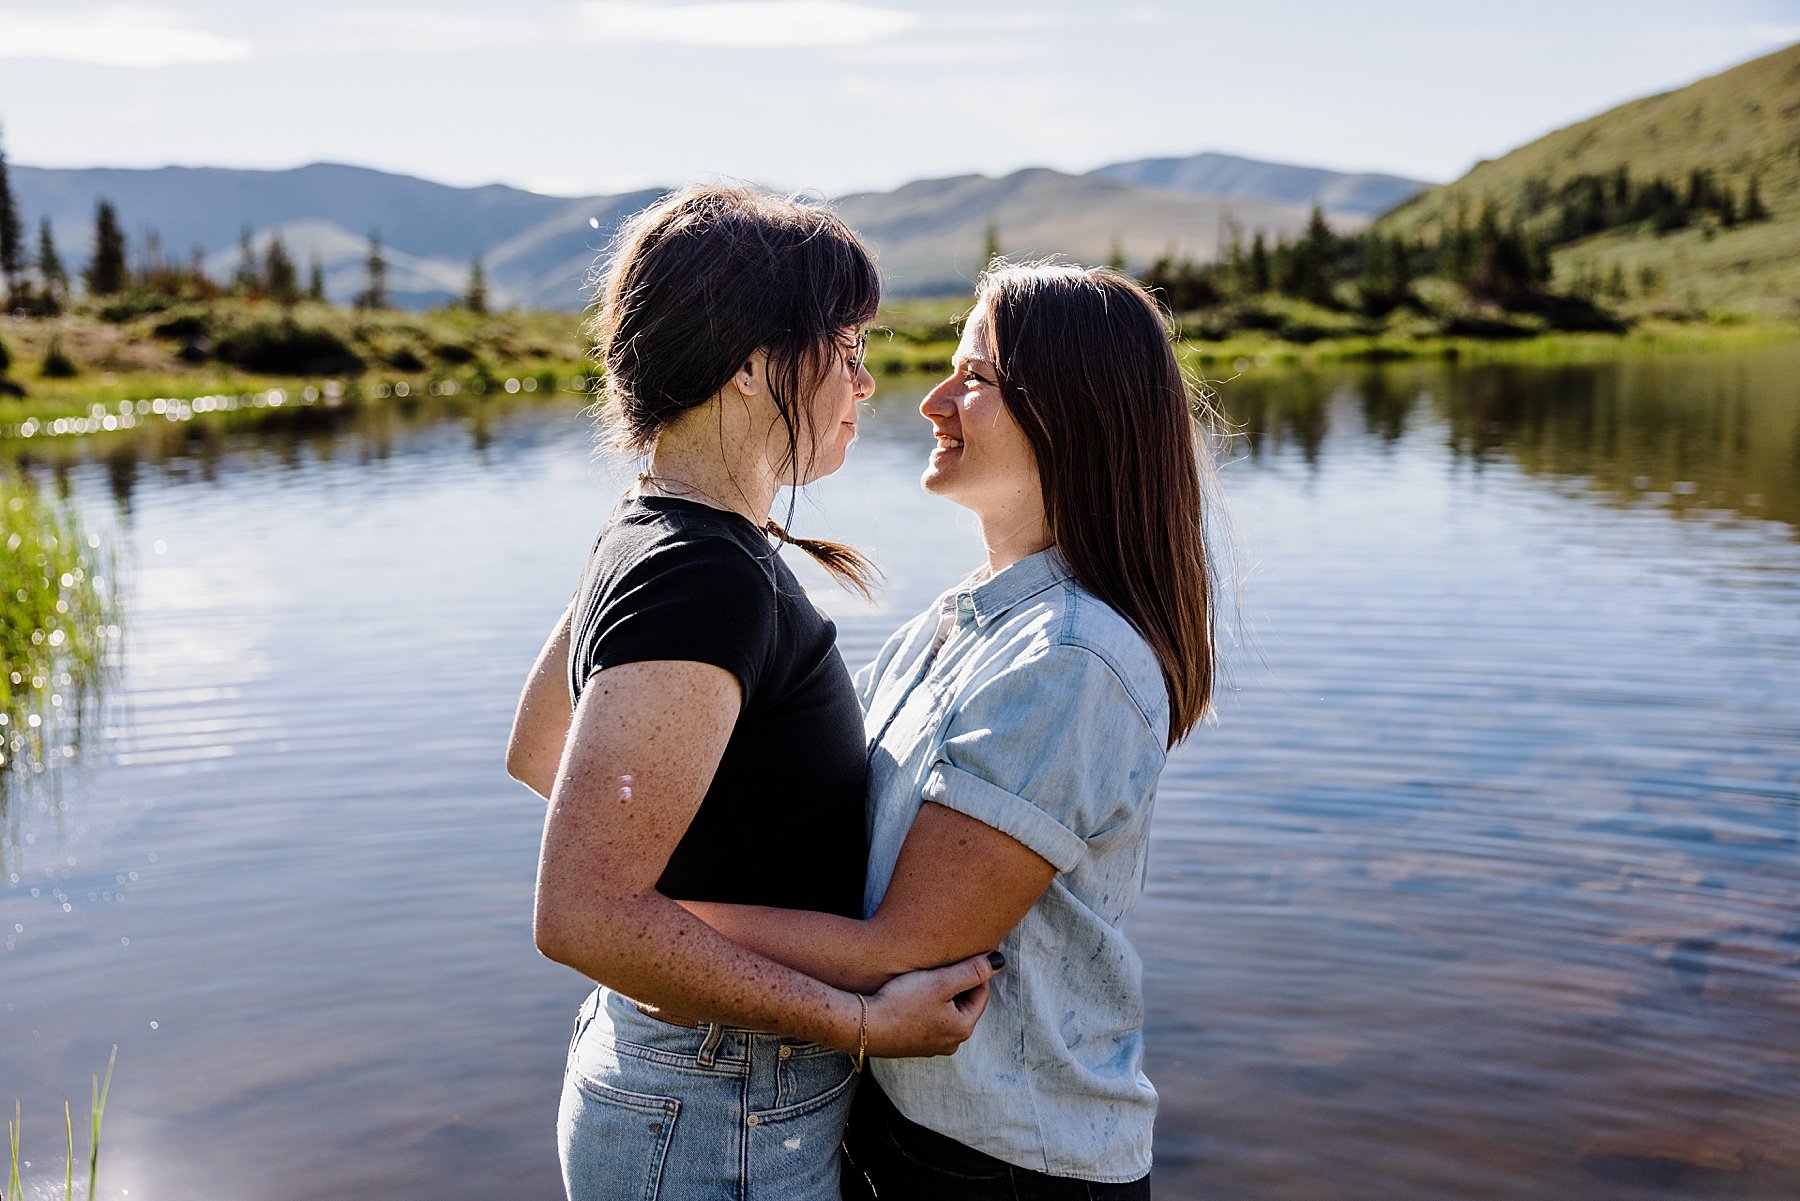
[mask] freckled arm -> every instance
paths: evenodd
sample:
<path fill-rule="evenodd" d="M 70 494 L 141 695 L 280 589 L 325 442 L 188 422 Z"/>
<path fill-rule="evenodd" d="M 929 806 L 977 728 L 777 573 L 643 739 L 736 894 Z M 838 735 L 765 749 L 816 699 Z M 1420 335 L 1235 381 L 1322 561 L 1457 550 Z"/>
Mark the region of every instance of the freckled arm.
<path fill-rule="evenodd" d="M 684 907 L 718 931 L 769 958 L 839 986 L 860 991 L 875 988 L 901 973 L 944 964 L 996 948 L 1049 886 L 1057 869 L 1017 840 L 974 818 L 932 802 L 923 805 L 904 843 L 887 892 L 873 917 L 861 921 L 820 913 L 703 902 L 683 902 Z"/>
<path fill-rule="evenodd" d="M 543 953 L 633 998 L 688 1016 L 801 1037 L 853 1052 L 860 1046 L 861 1005 L 855 996 L 758 954 L 714 931 L 656 888 L 656 883 L 707 791 L 742 703 L 737 679 L 723 669 L 701 663 L 663 661 L 626 664 L 597 673 L 583 691 L 551 793 L 540 857 L 534 919 L 536 943 Z M 993 970 L 978 958 L 923 976 L 908 977 L 869 1001 L 868 1047 L 871 1054 L 946 1054 L 966 1037 L 986 1000 L 982 986 Z M 973 988 L 976 996 L 959 1004 L 954 997 Z"/>
<path fill-rule="evenodd" d="M 564 612 L 539 653 L 529 675 L 516 710 L 506 752 L 507 773 L 541 797 L 549 799 L 572 720 L 568 676 L 572 615 L 572 608 Z"/>

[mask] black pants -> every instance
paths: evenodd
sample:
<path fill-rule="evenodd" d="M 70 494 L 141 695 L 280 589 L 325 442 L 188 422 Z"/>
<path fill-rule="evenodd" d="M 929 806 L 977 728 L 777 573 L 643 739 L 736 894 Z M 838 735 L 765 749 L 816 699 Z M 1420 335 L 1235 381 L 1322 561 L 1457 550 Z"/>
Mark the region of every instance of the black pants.
<path fill-rule="evenodd" d="M 1044 1174 L 1008 1164 L 906 1119 L 880 1090 L 871 1076 L 862 1078 L 846 1134 L 842 1189 L 844 1201 L 1038 1201 L 1150 1201 L 1149 1176 L 1126 1184 L 1106 1184 Z"/>

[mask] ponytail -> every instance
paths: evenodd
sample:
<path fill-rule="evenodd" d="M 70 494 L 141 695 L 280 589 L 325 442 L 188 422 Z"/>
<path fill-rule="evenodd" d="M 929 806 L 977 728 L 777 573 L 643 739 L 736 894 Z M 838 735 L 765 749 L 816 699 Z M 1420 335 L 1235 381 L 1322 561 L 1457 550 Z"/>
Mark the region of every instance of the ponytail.
<path fill-rule="evenodd" d="M 861 595 L 864 600 L 872 600 L 872 589 L 881 574 L 874 564 L 854 548 L 844 544 L 826 540 L 795 537 L 772 518 L 765 523 L 765 531 L 780 542 L 794 546 L 805 553 L 826 570 L 840 585 Z"/>

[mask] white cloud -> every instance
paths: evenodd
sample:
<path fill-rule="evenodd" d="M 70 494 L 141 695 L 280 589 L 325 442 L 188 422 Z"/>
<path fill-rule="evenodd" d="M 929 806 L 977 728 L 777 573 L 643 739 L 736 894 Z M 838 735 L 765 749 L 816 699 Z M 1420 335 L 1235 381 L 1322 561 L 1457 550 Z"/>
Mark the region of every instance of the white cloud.
<path fill-rule="evenodd" d="M 862 45 L 914 29 L 922 20 L 914 14 L 842 0 L 749 0 L 739 3 L 710 2 L 667 5 L 638 0 L 589 0 L 578 7 L 587 30 L 599 40 L 616 43 L 659 43 L 696 46 L 807 47 Z"/>
<path fill-rule="evenodd" d="M 247 41 L 193 28 L 184 16 L 167 9 L 127 4 L 84 8 L 10 5 L 0 9 L 0 58 L 40 58 L 116 67 L 158 68 L 173 65 L 237 61 L 248 57 L 253 49 Z"/>

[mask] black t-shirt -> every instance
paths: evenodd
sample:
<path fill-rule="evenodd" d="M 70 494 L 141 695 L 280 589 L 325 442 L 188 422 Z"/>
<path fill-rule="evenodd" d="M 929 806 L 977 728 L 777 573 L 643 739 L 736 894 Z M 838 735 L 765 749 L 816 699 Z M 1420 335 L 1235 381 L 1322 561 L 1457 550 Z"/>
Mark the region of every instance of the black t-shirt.
<path fill-rule="evenodd" d="M 676 498 L 641 497 L 622 500 L 590 553 L 573 613 L 569 684 L 576 703 L 593 673 L 626 663 L 666 660 L 709 663 L 732 673 L 742 685 L 742 708 L 708 792 L 659 880 L 659 890 L 676 899 L 746 903 L 860 916 L 867 852 L 863 806 L 866 778 L 865 734 L 859 701 L 835 643 L 835 625 L 815 608 L 762 532 L 742 516 Z"/>

